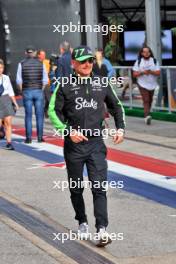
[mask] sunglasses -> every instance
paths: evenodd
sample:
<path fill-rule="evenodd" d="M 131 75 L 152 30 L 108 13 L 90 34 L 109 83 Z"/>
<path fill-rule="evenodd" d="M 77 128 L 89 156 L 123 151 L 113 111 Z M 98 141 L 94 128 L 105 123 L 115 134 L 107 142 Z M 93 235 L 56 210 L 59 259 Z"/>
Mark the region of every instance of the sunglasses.
<path fill-rule="evenodd" d="M 94 58 L 91 58 L 87 59 L 79 62 L 82 64 L 86 63 L 87 62 L 91 64 L 94 62 Z"/>

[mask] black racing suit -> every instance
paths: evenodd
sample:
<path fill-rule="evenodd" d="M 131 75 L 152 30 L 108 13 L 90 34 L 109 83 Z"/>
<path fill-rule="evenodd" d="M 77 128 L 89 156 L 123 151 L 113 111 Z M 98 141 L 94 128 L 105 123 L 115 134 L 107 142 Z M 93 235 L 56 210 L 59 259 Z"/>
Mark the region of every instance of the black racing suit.
<path fill-rule="evenodd" d="M 51 99 L 48 113 L 51 120 L 56 129 L 64 132 L 71 129 L 83 130 L 83 134 L 88 137 L 88 141 L 77 143 L 72 142 L 69 136 L 65 136 L 64 149 L 64 155 L 66 163 L 69 183 L 73 181 L 77 183 L 75 189 L 70 186 L 71 200 L 76 214 L 75 219 L 79 221 L 79 224 L 87 221 L 84 202 L 82 194 L 84 188 L 79 183 L 83 181 L 83 173 L 84 165 L 86 165 L 88 174 L 88 178 L 91 183 L 94 206 L 94 213 L 96 220 L 96 228 L 98 229 L 102 226 L 106 227 L 108 224 L 106 192 L 101 183 L 107 180 L 107 172 L 106 147 L 101 135 L 97 135 L 97 131 L 102 131 L 105 111 L 104 103 L 105 103 L 109 111 L 114 118 L 116 127 L 118 129 L 125 129 L 124 110 L 114 90 L 110 85 L 104 86 L 100 83 L 96 83 L 97 77 L 95 76 L 79 84 L 79 78 L 76 83 L 57 87 Z M 95 184 L 97 181 L 99 185 Z"/>

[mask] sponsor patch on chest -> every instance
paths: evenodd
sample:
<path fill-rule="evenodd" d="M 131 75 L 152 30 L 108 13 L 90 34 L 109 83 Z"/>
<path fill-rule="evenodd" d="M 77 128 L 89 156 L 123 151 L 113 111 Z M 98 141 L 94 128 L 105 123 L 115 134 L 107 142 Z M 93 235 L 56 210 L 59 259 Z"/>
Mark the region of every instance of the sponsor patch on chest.
<path fill-rule="evenodd" d="M 96 110 L 98 106 L 98 102 L 97 102 L 93 99 L 89 100 L 91 101 L 86 101 L 88 100 L 81 98 L 83 97 L 79 97 L 75 99 L 76 106 L 75 107 L 76 110 L 81 110 L 83 108 L 92 108 Z"/>

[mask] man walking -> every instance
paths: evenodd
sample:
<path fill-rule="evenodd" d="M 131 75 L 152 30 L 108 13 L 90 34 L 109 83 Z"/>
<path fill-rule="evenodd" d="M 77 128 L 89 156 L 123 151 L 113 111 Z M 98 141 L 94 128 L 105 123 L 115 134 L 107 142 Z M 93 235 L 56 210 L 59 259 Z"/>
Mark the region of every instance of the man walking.
<path fill-rule="evenodd" d="M 64 41 L 64 42 L 60 44 L 60 53 L 61 55 L 58 60 L 57 65 L 56 74 L 56 78 L 63 77 L 69 77 L 72 72 L 71 63 L 71 57 L 70 44 L 66 41 Z"/>
<path fill-rule="evenodd" d="M 25 120 L 26 138 L 25 143 L 30 144 L 32 141 L 32 107 L 34 104 L 36 119 L 37 132 L 38 142 L 43 142 L 43 133 L 44 111 L 44 96 L 43 91 L 44 87 L 48 84 L 48 75 L 44 66 L 42 62 L 40 62 L 36 56 L 36 49 L 31 46 L 27 47 L 25 52 L 26 56 L 24 60 L 19 63 L 17 72 L 17 76 L 16 81 L 22 92 L 23 98 L 23 102 L 25 110 Z"/>
<path fill-rule="evenodd" d="M 50 88 L 50 81 L 47 82 L 49 83 L 45 86 L 44 93 L 44 110 L 45 118 L 48 118 L 48 108 L 51 95 Z M 50 61 L 46 58 L 46 54 L 45 50 L 41 49 L 37 51 L 37 56 L 40 62 L 41 61 L 44 65 L 48 75 L 49 77 L 50 69 Z"/>
<path fill-rule="evenodd" d="M 144 116 L 145 124 L 150 125 L 152 117 L 151 118 L 150 112 L 152 104 L 153 99 L 154 91 L 158 84 L 157 79 L 160 74 L 160 68 L 158 63 L 154 57 L 152 50 L 147 46 L 143 46 L 139 53 L 138 59 L 135 63 L 133 67 L 133 77 L 137 78 L 137 82 L 142 98 L 144 109 Z"/>
<path fill-rule="evenodd" d="M 102 185 L 103 181 L 107 181 L 107 172 L 106 149 L 101 133 L 103 128 L 102 124 L 104 117 L 104 101 L 110 112 L 114 117 L 117 132 L 114 136 L 114 142 L 118 144 L 123 141 L 125 123 L 124 120 L 124 112 L 122 106 L 115 93 L 109 85 L 102 87 L 102 85 L 97 85 L 92 74 L 92 70 L 94 57 L 91 50 L 86 46 L 81 46 L 74 49 L 72 55 L 72 64 L 75 72 L 73 76 L 78 81 L 73 84 L 69 83 L 63 87 L 62 84 L 55 90 L 50 102 L 49 109 L 49 116 L 55 128 L 61 131 L 70 131 L 69 135 L 65 136 L 64 149 L 64 155 L 66 163 L 72 204 L 76 214 L 75 218 L 79 224 L 78 233 L 82 239 L 86 239 L 89 235 L 88 222 L 85 210 L 85 206 L 83 198 L 83 187 L 78 183 L 83 182 L 83 172 L 84 164 L 86 164 L 89 180 L 92 184 L 92 189 L 94 208 L 94 213 L 96 221 L 95 225 L 99 236 L 97 246 L 104 246 L 112 241 L 106 230 L 108 224 L 107 201 L 106 192 Z M 71 186 L 71 182 L 77 183 L 73 189 Z M 98 187 L 93 183 L 100 182 Z M 97 131 L 101 131 L 99 135 L 96 134 Z"/>

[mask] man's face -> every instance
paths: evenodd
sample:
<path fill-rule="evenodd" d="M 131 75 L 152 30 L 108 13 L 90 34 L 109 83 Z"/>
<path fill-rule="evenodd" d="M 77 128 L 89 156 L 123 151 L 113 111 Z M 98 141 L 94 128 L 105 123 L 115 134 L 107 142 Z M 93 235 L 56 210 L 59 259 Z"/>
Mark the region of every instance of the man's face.
<path fill-rule="evenodd" d="M 103 58 L 102 52 L 98 51 L 95 53 L 96 60 L 101 61 Z"/>
<path fill-rule="evenodd" d="M 46 53 L 43 51 L 41 51 L 38 55 L 38 59 L 41 61 L 45 60 L 46 58 Z"/>
<path fill-rule="evenodd" d="M 91 76 L 90 75 L 92 71 L 93 65 L 93 58 L 90 58 L 82 62 L 80 62 L 76 60 L 72 60 L 72 64 L 74 69 L 76 73 L 83 77 Z"/>
<path fill-rule="evenodd" d="M 143 50 L 141 54 L 145 59 L 149 59 L 151 55 L 151 54 L 148 48 L 143 48 Z"/>
<path fill-rule="evenodd" d="M 63 55 L 65 51 L 61 46 L 59 49 L 60 54 Z"/>
<path fill-rule="evenodd" d="M 0 75 L 2 75 L 4 71 L 4 67 L 1 63 L 0 65 Z"/>

